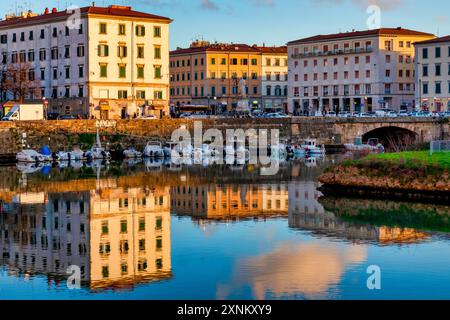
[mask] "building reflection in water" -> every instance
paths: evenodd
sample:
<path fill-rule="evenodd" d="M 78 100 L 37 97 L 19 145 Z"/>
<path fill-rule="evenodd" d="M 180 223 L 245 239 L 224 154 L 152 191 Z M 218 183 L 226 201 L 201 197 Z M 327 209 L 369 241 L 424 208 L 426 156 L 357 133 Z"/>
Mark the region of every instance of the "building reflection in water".
<path fill-rule="evenodd" d="M 247 184 L 215 185 L 190 186 L 186 185 L 171 188 L 172 209 L 172 213 L 181 216 L 190 216 L 202 223 L 208 220 L 221 220 L 226 221 L 250 218 L 263 218 L 277 216 L 287 216 L 289 203 L 287 185 L 281 183 L 277 184 Z"/>
<path fill-rule="evenodd" d="M 171 278 L 170 199 L 168 186 L 154 189 L 137 188 L 103 187 L 97 190 L 78 192 L 46 193 L 26 193 L 18 194 L 8 201 L 2 203 L 0 218 L 0 248 L 2 256 L 2 265 L 8 266 L 9 273 L 26 276 L 37 274 L 47 275 L 49 284 L 64 281 L 67 277 L 66 270 L 69 265 L 80 266 L 83 285 L 93 290 L 132 288 L 136 284 Z"/>
<path fill-rule="evenodd" d="M 292 228 L 309 231 L 317 236 L 332 237 L 346 240 L 357 243 L 366 242 L 376 243 L 381 245 L 414 243 L 423 241 L 430 236 L 426 233 L 409 228 L 380 226 L 380 227 L 367 224 L 357 224 L 345 221 L 338 216 L 333 212 L 324 209 L 323 205 L 318 201 L 323 195 L 317 189 L 317 183 L 310 181 L 297 181 L 289 183 L 289 226 Z"/>

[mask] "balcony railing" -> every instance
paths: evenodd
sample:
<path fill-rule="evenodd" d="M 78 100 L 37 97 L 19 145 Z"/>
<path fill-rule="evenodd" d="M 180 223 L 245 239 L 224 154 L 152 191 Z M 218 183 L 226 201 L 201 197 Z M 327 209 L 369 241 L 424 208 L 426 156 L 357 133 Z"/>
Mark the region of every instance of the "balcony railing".
<path fill-rule="evenodd" d="M 295 59 L 299 59 L 315 57 L 328 56 L 338 55 L 351 54 L 368 53 L 372 53 L 374 48 L 370 47 L 365 47 L 367 48 L 360 48 L 341 50 L 337 50 L 322 52 L 315 52 L 303 53 L 293 54 L 292 53 L 291 58 Z"/>

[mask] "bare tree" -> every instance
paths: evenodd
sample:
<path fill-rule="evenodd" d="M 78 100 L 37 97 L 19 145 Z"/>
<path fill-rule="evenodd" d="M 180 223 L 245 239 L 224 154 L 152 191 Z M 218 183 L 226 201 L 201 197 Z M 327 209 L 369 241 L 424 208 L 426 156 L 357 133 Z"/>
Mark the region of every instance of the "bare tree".
<path fill-rule="evenodd" d="M 36 80 L 35 71 L 32 63 L 28 62 L 17 62 L 15 63 L 10 63 L 5 66 L 2 72 L 2 76 L 1 83 L 2 91 L 10 94 L 16 100 L 20 103 L 23 103 L 27 99 L 32 99 L 40 96 L 40 92 L 39 88 L 40 82 Z"/>

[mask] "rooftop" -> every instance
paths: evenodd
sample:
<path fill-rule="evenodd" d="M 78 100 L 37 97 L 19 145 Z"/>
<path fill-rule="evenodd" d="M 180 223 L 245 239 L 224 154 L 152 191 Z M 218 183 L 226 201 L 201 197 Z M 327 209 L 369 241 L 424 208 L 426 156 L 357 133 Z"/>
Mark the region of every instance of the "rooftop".
<path fill-rule="evenodd" d="M 100 15 L 120 17 L 125 17 L 155 20 L 168 23 L 173 22 L 170 18 L 132 10 L 132 8 L 128 6 L 118 6 L 112 5 L 108 7 L 103 7 L 89 6 L 80 8 L 81 15 Z M 41 15 L 30 12 L 22 14 L 18 16 L 6 16 L 6 19 L 0 21 L 0 28 L 5 27 L 13 27 L 17 25 L 26 24 L 42 23 L 45 22 L 60 18 L 72 16 L 75 11 L 71 10 L 58 11 L 55 7 L 51 11 L 47 8 Z"/>
<path fill-rule="evenodd" d="M 245 44 L 236 44 L 218 43 L 210 44 L 209 42 L 201 41 L 197 41 L 193 42 L 189 48 L 178 48 L 170 53 L 172 55 L 177 55 L 197 53 L 208 52 L 218 52 L 255 53 L 255 54 L 262 53 L 274 53 L 272 54 L 281 53 L 287 53 L 287 46 L 279 47 L 271 47 L 252 45 L 252 46 Z"/>
<path fill-rule="evenodd" d="M 446 36 L 433 39 L 419 42 L 414 43 L 417 45 L 432 44 L 441 43 L 450 42 L 450 35 L 448 36 Z"/>
<path fill-rule="evenodd" d="M 341 33 L 325 35 L 318 35 L 289 42 L 288 45 L 326 41 L 346 39 L 353 38 L 363 37 L 384 36 L 415 36 L 432 37 L 436 37 L 432 34 L 408 29 L 399 28 L 383 28 L 371 30 L 359 31 L 354 30 L 350 32 Z"/>

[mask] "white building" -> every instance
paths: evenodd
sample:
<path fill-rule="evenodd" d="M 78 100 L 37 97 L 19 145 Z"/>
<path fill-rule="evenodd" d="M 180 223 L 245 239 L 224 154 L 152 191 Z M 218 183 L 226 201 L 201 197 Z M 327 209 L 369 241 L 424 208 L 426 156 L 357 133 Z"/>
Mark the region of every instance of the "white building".
<path fill-rule="evenodd" d="M 262 106 L 265 111 L 287 111 L 288 76 L 288 68 L 287 47 L 268 47 L 264 46 L 262 47 L 258 47 L 262 55 L 261 68 L 261 86 Z"/>
<path fill-rule="evenodd" d="M 313 114 L 317 112 L 328 111 L 368 112 L 383 108 L 412 110 L 414 106 L 414 43 L 435 38 L 432 34 L 399 28 L 385 28 L 376 30 L 360 31 L 326 35 L 320 35 L 294 41 L 288 43 L 289 69 L 289 92 L 288 97 L 289 111 L 295 114 Z"/>
<path fill-rule="evenodd" d="M 106 119 L 152 113 L 158 116 L 168 113 L 169 87 L 169 27 L 171 19 L 146 13 L 134 11 L 130 7 L 122 6 L 99 7 L 91 6 L 72 11 L 47 10 L 41 15 L 27 13 L 17 17 L 8 17 L 0 23 L 0 50 L 3 70 L 13 64 L 27 68 L 25 76 L 39 88 L 31 88 L 27 99 L 34 100 L 46 98 L 49 102 L 49 112 L 64 114 L 76 114 Z M 15 99 L 10 92 L 3 92 L 2 100 Z"/>
<path fill-rule="evenodd" d="M 450 111 L 450 36 L 447 36 L 426 41 L 416 43 L 416 98 L 418 102 L 417 109 L 439 112 Z"/>

